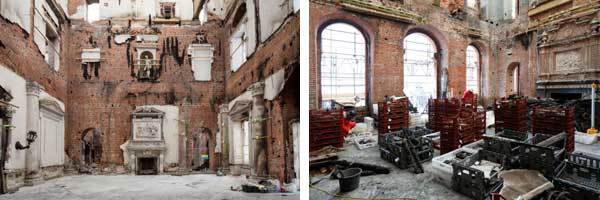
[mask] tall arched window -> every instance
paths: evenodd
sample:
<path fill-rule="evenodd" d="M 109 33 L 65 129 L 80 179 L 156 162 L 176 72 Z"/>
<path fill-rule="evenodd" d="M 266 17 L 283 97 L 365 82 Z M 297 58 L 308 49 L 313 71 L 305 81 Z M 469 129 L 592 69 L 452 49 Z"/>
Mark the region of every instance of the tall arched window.
<path fill-rule="evenodd" d="M 478 94 L 479 90 L 479 78 L 480 60 L 480 56 L 479 52 L 474 46 L 470 45 L 467 47 L 466 58 L 466 89 L 472 91 L 476 94 Z"/>
<path fill-rule="evenodd" d="M 411 102 L 417 108 L 419 112 L 423 112 L 427 105 L 427 102 L 430 97 L 436 97 L 437 86 L 436 71 L 436 61 L 435 56 L 437 49 L 432 39 L 426 35 L 421 33 L 413 33 L 405 37 L 404 42 L 404 92 Z"/>
<path fill-rule="evenodd" d="M 334 23 L 326 27 L 321 33 L 321 71 L 321 98 L 324 103 L 324 107 L 328 107 L 327 103 L 333 100 L 341 104 L 352 104 L 356 106 L 362 106 L 366 105 L 366 77 L 365 73 L 366 65 L 366 45 L 365 38 L 361 32 L 353 26 L 345 23 Z"/>
<path fill-rule="evenodd" d="M 505 85 L 506 91 L 506 95 L 519 94 L 519 70 L 520 64 L 516 62 L 510 64 L 507 70 L 506 87 Z"/>

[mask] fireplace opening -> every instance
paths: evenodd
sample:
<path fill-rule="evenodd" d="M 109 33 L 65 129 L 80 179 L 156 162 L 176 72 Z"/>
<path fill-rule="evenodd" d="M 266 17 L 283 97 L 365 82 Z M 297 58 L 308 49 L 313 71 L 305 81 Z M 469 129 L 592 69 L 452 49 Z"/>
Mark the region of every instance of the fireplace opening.
<path fill-rule="evenodd" d="M 572 100 L 577 100 L 582 98 L 582 94 L 580 93 L 551 93 L 551 98 L 558 100 L 560 102 L 562 102 Z"/>
<path fill-rule="evenodd" d="M 138 163 L 137 174 L 140 175 L 154 175 L 158 174 L 157 158 L 153 157 L 149 157 L 147 158 L 138 158 Z"/>

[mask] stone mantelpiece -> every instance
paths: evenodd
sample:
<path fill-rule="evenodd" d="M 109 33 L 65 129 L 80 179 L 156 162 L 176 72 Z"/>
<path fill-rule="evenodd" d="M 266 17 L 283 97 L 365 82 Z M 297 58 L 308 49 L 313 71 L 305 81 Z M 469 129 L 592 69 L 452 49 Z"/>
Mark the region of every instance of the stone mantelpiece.
<path fill-rule="evenodd" d="M 136 174 L 139 174 L 140 160 L 142 158 L 155 158 L 157 174 L 163 173 L 164 165 L 164 160 L 166 149 L 166 144 L 164 139 L 164 135 L 162 127 L 164 118 L 163 119 L 164 113 L 158 109 L 152 108 L 137 108 L 132 115 L 132 138 L 126 147 L 128 153 L 129 161 L 128 165 L 131 171 Z"/>

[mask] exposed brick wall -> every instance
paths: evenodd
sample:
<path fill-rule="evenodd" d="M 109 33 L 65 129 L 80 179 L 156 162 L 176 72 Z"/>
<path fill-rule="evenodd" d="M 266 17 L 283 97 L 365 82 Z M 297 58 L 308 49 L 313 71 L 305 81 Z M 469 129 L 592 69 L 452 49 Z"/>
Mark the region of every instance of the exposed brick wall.
<path fill-rule="evenodd" d="M 190 142 L 194 130 L 198 130 L 203 127 L 210 129 L 211 137 L 209 158 L 214 161 L 216 158 L 213 151 L 215 144 L 214 138 L 217 131 L 216 121 L 217 117 L 216 110 L 218 104 L 224 93 L 223 60 L 223 55 L 221 51 L 221 27 L 219 21 L 212 21 L 203 25 L 179 26 L 165 26 L 155 25 L 159 31 L 159 48 L 158 56 L 162 50 L 163 40 L 167 37 L 178 37 L 180 55 L 187 46 L 195 40 L 197 32 L 206 32 L 208 41 L 215 48 L 211 81 L 194 81 L 190 63 L 187 59 L 182 65 L 178 65 L 172 56 L 166 56 L 164 69 L 157 83 L 140 82 L 131 76 L 131 70 L 127 62 L 127 44 L 117 44 L 111 39 L 110 49 L 107 37 L 116 35 L 106 30 L 107 21 L 97 22 L 93 25 L 80 21 L 73 21 L 73 26 L 69 34 L 71 39 L 68 45 L 68 67 L 69 84 L 67 114 L 68 112 L 65 145 L 68 155 L 74 160 L 79 160 L 81 153 L 81 143 L 82 131 L 91 127 L 99 129 L 103 133 L 102 142 L 103 146 L 102 159 L 103 164 L 123 164 L 123 155 L 119 146 L 129 139 L 131 134 L 131 114 L 136 106 L 147 105 L 174 105 L 179 107 L 179 120 L 186 122 L 179 125 L 179 132 L 185 134 Z M 87 39 L 93 35 L 102 53 L 102 60 L 99 72 L 99 77 L 92 77 L 89 81 L 83 78 L 80 58 L 82 48 L 93 48 Z M 143 31 L 138 27 L 125 32 L 133 34 Z M 113 26 L 120 25 L 126 27 L 126 22 L 121 23 L 113 22 Z M 211 169 L 216 169 L 217 162 L 211 162 Z M 179 157 L 185 158 L 184 154 Z M 180 143 L 181 148 L 184 144 Z"/>
<path fill-rule="evenodd" d="M 298 14 L 290 15 L 279 30 L 273 34 L 269 40 L 260 45 L 257 49 L 237 71 L 226 70 L 226 96 L 229 101 L 243 93 L 250 85 L 269 76 L 277 71 L 293 64 L 299 62 L 300 42 L 300 29 L 299 22 L 300 18 Z M 226 32 L 227 36 L 223 44 L 224 51 L 227 55 L 229 50 L 228 40 L 230 32 Z M 227 70 L 230 65 L 229 60 L 226 59 L 224 65 Z M 231 29 L 230 24 L 225 26 L 225 30 Z"/>
<path fill-rule="evenodd" d="M 267 140 L 267 168 L 269 175 L 277 178 L 282 182 L 290 182 L 290 178 L 293 173 L 293 165 L 285 163 L 293 161 L 293 153 L 292 155 L 293 144 L 291 128 L 288 123 L 293 119 L 299 119 L 300 115 L 300 108 L 299 101 L 300 97 L 299 86 L 300 29 L 299 23 L 300 19 L 299 14 L 296 13 L 289 16 L 281 27 L 266 42 L 262 43 L 241 67 L 237 71 L 233 72 L 229 70 L 229 60 L 225 59 L 223 68 L 226 69 L 225 76 L 225 95 L 227 100 L 232 100 L 244 92 L 251 84 L 263 80 L 279 70 L 284 69 L 287 79 L 284 89 L 273 101 L 265 101 L 266 115 L 268 116 L 265 125 Z M 223 43 L 224 52 L 228 52 L 228 38 Z M 231 25 L 226 23 L 225 30 L 231 30 Z M 227 32 L 227 38 L 230 32 Z"/>
<path fill-rule="evenodd" d="M 31 35 L 26 32 L 17 24 L 11 22 L 0 16 L 0 63 L 14 71 L 14 72 L 28 80 L 37 82 L 43 86 L 46 92 L 64 102 L 66 99 L 67 81 L 66 74 L 66 68 L 62 67 L 57 71 L 45 62 L 44 56 L 39 50 L 36 44 L 31 39 Z M 66 35 L 64 30 L 60 33 L 61 37 Z M 65 44 L 61 42 L 61 48 L 65 49 Z M 64 58 L 61 62 L 64 63 Z"/>
<path fill-rule="evenodd" d="M 215 170 L 217 166 L 216 157 L 213 151 L 216 143 L 218 105 L 225 103 L 244 92 L 252 83 L 263 80 L 279 70 L 286 69 L 286 84 L 283 91 L 272 101 L 266 101 L 267 123 L 267 154 L 269 174 L 283 182 L 290 182 L 293 174 L 293 140 L 289 120 L 299 119 L 299 58 L 300 46 L 299 15 L 295 13 L 290 15 L 281 27 L 249 57 L 246 63 L 236 72 L 229 71 L 228 46 L 230 26 L 214 19 L 202 25 L 196 22 L 185 26 L 153 26 L 158 30 L 159 44 L 157 56 L 161 54 L 163 41 L 167 37 L 178 37 L 180 54 L 196 39 L 196 33 L 205 32 L 208 42 L 214 46 L 214 60 L 212 64 L 212 81 L 194 81 L 190 63 L 187 59 L 182 65 L 178 65 L 173 57 L 167 55 L 164 68 L 157 83 L 141 82 L 132 77 L 127 58 L 127 44 L 115 44 L 114 37 L 119 34 L 138 34 L 147 32 L 144 21 L 135 21 L 133 28 L 127 30 L 127 21 L 113 20 L 111 24 L 113 29 L 108 30 L 108 21 L 99 21 L 91 24 L 74 18 L 61 34 L 61 68 L 57 73 L 46 64 L 42 55 L 20 27 L 0 18 L 0 40 L 5 47 L 0 47 L 0 63 L 4 64 L 25 78 L 37 81 L 45 87 L 47 92 L 66 103 L 65 151 L 71 160 L 78 161 L 81 157 L 81 140 L 84 129 L 97 128 L 102 134 L 102 149 L 101 168 L 112 164 L 121 165 L 124 161 L 120 146 L 131 138 L 131 114 L 136 106 L 149 105 L 173 105 L 179 107 L 179 132 L 185 134 L 187 143 L 180 137 L 179 158 L 189 165 L 192 159 L 193 135 L 204 127 L 210 129 L 209 155 L 211 169 Z M 82 49 L 92 48 L 91 36 L 103 53 L 98 77 L 93 76 L 90 80 L 84 79 L 80 61 Z M 68 13 L 73 14 L 84 1 L 69 1 Z"/>
<path fill-rule="evenodd" d="M 431 2 L 417 1 L 404 5 L 405 10 L 409 8 L 414 12 L 425 16 L 425 24 L 411 24 L 365 14 L 360 14 L 348 11 L 339 6 L 321 1 L 311 1 L 310 6 L 309 39 L 310 54 L 309 59 L 310 74 L 309 83 L 310 92 L 309 96 L 311 109 L 317 108 L 320 103 L 319 59 L 317 35 L 320 27 L 333 21 L 341 21 L 353 24 L 364 33 L 368 40 L 368 64 L 367 69 L 371 72 L 370 93 L 372 103 L 381 101 L 385 95 L 403 95 L 403 40 L 406 35 L 415 31 L 425 33 L 435 41 L 437 48 L 442 50 L 444 55 L 441 59 L 441 65 L 447 67 L 449 76 L 448 85 L 448 91 L 454 96 L 461 96 L 466 87 L 466 47 L 472 43 L 477 43 L 478 48 L 485 49 L 480 53 L 487 53 L 483 57 L 489 58 L 490 54 L 487 50 L 490 46 L 489 36 L 487 26 L 477 23 L 468 25 L 467 20 L 460 20 L 450 17 L 447 7 L 434 6 Z M 464 31 L 468 27 L 480 29 L 484 35 L 481 39 L 468 36 Z M 487 96 L 494 96 L 488 91 L 492 80 L 484 79 L 483 86 L 486 90 L 481 92 Z M 492 59 L 481 60 L 486 63 L 481 66 L 488 70 L 493 67 Z M 488 97 L 483 99 L 492 99 Z"/>

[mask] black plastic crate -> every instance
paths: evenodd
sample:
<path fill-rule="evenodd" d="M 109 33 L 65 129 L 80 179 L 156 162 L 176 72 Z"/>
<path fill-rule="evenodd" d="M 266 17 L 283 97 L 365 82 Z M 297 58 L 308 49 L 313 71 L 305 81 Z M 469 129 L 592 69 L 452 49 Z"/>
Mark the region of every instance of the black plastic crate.
<path fill-rule="evenodd" d="M 426 137 L 416 136 L 422 134 L 413 132 L 408 129 L 404 129 L 404 130 L 383 135 L 379 135 L 380 154 L 381 158 L 392 163 L 402 169 L 406 169 L 411 167 L 414 165 L 412 157 L 409 150 L 415 154 L 419 163 L 423 163 L 432 159 L 434 152 L 432 139 Z"/>
<path fill-rule="evenodd" d="M 451 163 L 453 167 L 452 186 L 453 190 L 477 200 L 489 199 L 491 191 L 502 181 L 498 176 L 498 172 L 502 169 L 505 164 L 506 156 L 502 154 L 480 149 L 476 154 L 468 157 L 460 162 Z M 485 160 L 500 164 L 500 170 L 491 172 L 489 177 L 485 177 L 484 172 L 471 166 L 477 162 Z"/>
<path fill-rule="evenodd" d="M 600 159 L 580 154 L 571 154 L 568 159 L 563 162 L 554 180 L 554 183 L 557 187 L 570 192 L 576 200 L 596 200 L 600 199 Z"/>
<path fill-rule="evenodd" d="M 520 148 L 519 162 L 516 168 L 525 169 L 536 170 L 548 178 L 552 178 L 556 173 L 556 168 L 559 166 L 560 162 L 564 156 L 564 150 L 561 152 L 556 152 L 552 149 L 547 147 L 543 147 L 527 144 L 522 144 Z"/>

